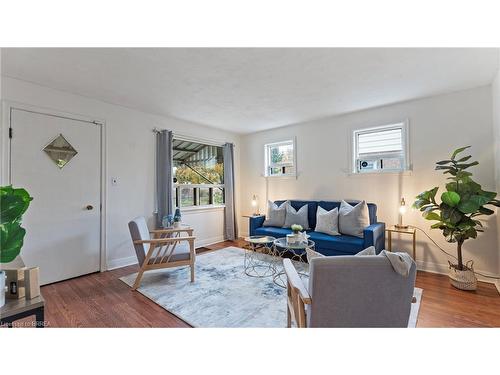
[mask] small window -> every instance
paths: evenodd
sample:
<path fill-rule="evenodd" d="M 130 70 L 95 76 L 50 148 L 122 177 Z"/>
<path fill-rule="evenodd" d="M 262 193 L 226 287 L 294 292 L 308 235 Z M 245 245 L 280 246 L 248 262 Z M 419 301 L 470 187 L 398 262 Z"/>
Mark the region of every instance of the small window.
<path fill-rule="evenodd" d="M 409 169 L 407 139 L 407 122 L 400 123 L 372 128 L 357 130 L 353 131 L 353 173 L 398 172 L 404 171 Z"/>
<path fill-rule="evenodd" d="M 265 176 L 296 176 L 295 153 L 295 144 L 294 140 L 289 140 L 287 141 L 278 142 L 265 145 Z"/>

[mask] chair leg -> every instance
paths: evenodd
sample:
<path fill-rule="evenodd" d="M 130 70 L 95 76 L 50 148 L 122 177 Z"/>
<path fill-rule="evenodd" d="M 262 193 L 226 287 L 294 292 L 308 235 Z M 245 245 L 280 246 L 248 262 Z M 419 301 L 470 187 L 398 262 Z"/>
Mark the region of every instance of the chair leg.
<path fill-rule="evenodd" d="M 189 242 L 190 248 L 190 264 L 191 280 L 192 284 L 195 280 L 195 265 L 196 253 L 194 245 L 194 240 L 190 240 Z"/>
<path fill-rule="evenodd" d="M 135 281 L 133 285 L 132 289 L 135 290 L 140 286 L 140 284 L 144 271 L 145 270 L 141 267 L 140 271 L 139 271 Z"/>

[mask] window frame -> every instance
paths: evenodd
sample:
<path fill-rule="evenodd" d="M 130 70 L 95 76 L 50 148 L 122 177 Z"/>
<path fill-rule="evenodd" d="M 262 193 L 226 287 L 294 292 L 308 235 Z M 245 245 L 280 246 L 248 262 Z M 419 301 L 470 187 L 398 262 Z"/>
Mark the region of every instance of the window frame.
<path fill-rule="evenodd" d="M 264 144 L 264 172 L 263 177 L 278 178 L 297 177 L 297 159 L 296 136 L 291 138 L 285 139 L 269 143 Z M 293 153 L 292 151 L 293 159 L 293 163 L 285 163 L 289 166 L 293 166 L 295 172 L 291 173 L 269 174 L 269 168 L 273 166 L 270 161 L 270 149 L 274 146 L 284 145 L 286 144 L 291 144 L 293 148 Z M 286 166 L 285 164 L 281 166 Z"/>
<path fill-rule="evenodd" d="M 386 123 L 388 124 L 362 128 L 358 128 L 351 131 L 351 141 L 350 158 L 351 164 L 350 169 L 350 173 L 355 175 L 378 174 L 391 173 L 399 174 L 411 171 L 410 154 L 409 123 L 410 120 L 406 119 L 402 121 L 397 121 Z M 359 157 L 358 152 L 358 136 L 361 134 L 371 133 L 373 132 L 390 130 L 393 129 L 402 129 L 403 164 L 403 168 L 396 170 L 383 170 L 385 169 L 372 170 L 363 172 L 358 170 L 357 162 Z M 390 157 L 392 153 L 389 152 L 383 153 L 374 154 L 374 158 Z"/>
<path fill-rule="evenodd" d="M 173 183 L 173 208 L 180 208 L 182 212 L 189 211 L 225 208 L 225 183 L 217 184 L 203 184 L 181 183 Z M 213 191 L 216 189 L 221 189 L 222 193 L 223 203 L 221 204 L 214 203 L 202 205 L 199 201 L 200 196 L 199 191 L 201 189 L 207 189 L 205 188 L 212 189 L 212 194 L 209 199 L 213 202 L 214 201 L 213 197 L 214 197 Z M 196 143 L 208 146 L 223 147 L 223 143 L 200 139 L 182 136 L 174 134 L 173 140 Z M 183 206 L 181 203 L 181 189 L 187 189 L 193 189 L 194 199 L 193 205 L 187 206 Z M 175 176 L 174 172 L 172 170 L 173 176 Z"/>

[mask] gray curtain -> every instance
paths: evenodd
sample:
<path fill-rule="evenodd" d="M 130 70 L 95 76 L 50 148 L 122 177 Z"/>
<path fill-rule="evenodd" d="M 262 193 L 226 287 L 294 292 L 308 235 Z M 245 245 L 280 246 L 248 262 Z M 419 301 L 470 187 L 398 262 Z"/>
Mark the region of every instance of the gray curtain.
<path fill-rule="evenodd" d="M 173 213 L 173 151 L 172 149 L 173 135 L 172 131 L 166 130 L 161 130 L 156 133 L 156 177 L 157 207 L 156 224 L 157 228 L 161 228 L 163 217 Z"/>
<path fill-rule="evenodd" d="M 225 198 L 225 234 L 227 239 L 232 240 L 236 240 L 237 230 L 237 226 L 235 208 L 235 194 L 234 171 L 234 145 L 230 143 L 226 143 L 223 147 L 224 176 Z"/>

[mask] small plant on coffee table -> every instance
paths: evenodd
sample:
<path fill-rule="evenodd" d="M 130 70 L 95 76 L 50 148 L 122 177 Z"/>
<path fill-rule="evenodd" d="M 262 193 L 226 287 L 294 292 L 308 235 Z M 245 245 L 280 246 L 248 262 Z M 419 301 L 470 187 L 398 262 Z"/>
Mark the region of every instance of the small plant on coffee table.
<path fill-rule="evenodd" d="M 303 227 L 301 225 L 297 224 L 293 224 L 292 226 L 291 224 L 291 229 L 295 235 L 296 234 L 297 234 L 303 230 Z"/>

